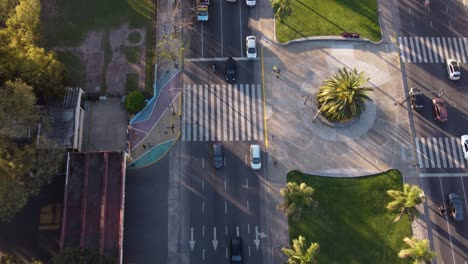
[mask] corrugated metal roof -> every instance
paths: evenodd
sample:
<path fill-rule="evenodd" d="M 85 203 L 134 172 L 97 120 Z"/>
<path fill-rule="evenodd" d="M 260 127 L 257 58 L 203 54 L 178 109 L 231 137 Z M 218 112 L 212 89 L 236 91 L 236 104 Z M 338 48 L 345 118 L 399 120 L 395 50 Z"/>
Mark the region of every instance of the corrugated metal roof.
<path fill-rule="evenodd" d="M 81 88 L 77 87 L 66 87 L 68 88 L 64 88 L 67 90 L 63 98 L 54 99 L 46 102 L 46 106 L 50 108 L 75 108 L 80 102 L 79 103 L 80 98 L 80 94 Z"/>

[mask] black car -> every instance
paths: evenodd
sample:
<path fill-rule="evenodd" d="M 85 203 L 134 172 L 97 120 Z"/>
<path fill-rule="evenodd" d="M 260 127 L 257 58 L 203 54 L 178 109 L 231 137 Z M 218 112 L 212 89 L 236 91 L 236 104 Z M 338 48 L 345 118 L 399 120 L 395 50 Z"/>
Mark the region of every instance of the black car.
<path fill-rule="evenodd" d="M 449 199 L 450 203 L 449 214 L 453 219 L 455 221 L 461 221 L 464 219 L 463 212 L 462 202 L 460 196 L 455 193 L 451 193 L 450 195 L 449 193 Z"/>
<path fill-rule="evenodd" d="M 232 237 L 231 240 L 231 263 L 237 263 L 235 264 L 242 263 L 242 242 L 240 237 Z"/>
<path fill-rule="evenodd" d="M 409 93 L 411 102 L 411 107 L 416 110 L 421 110 L 423 107 L 423 95 L 419 88 L 411 88 Z"/>
<path fill-rule="evenodd" d="M 223 152 L 223 148 L 221 143 L 214 143 L 213 146 L 213 164 L 216 169 L 218 169 L 222 167 L 224 163 Z"/>
<path fill-rule="evenodd" d="M 226 61 L 226 67 L 225 78 L 227 82 L 232 82 L 236 80 L 236 61 L 231 57 L 229 57 Z"/>

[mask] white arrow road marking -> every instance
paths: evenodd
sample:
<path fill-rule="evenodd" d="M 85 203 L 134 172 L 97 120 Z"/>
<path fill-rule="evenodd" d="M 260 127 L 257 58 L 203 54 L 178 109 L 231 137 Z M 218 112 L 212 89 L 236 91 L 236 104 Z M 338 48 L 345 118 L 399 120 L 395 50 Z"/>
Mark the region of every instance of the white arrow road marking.
<path fill-rule="evenodd" d="M 202 234 L 204 238 L 205 235 L 205 228 L 203 224 L 202 229 Z"/>
<path fill-rule="evenodd" d="M 205 260 L 205 249 L 203 249 L 203 260 Z"/>
<path fill-rule="evenodd" d="M 261 232 L 259 234 L 260 238 L 266 238 L 267 236 L 265 233 Z"/>
<path fill-rule="evenodd" d="M 253 244 L 256 246 L 257 250 L 259 249 L 260 241 L 258 237 L 258 226 L 255 226 L 255 238 Z"/>
<path fill-rule="evenodd" d="M 224 188 L 226 191 L 227 187 L 227 183 L 225 178 L 224 180 Z"/>
<path fill-rule="evenodd" d="M 218 241 L 216 237 L 216 227 L 214 227 L 213 230 L 214 239 L 212 241 L 215 252 L 216 251 L 218 243 Z"/>
<path fill-rule="evenodd" d="M 227 224 L 225 227 L 225 235 L 227 236 L 228 231 Z"/>
<path fill-rule="evenodd" d="M 247 225 L 248 229 L 248 234 L 250 234 L 250 224 Z"/>
<path fill-rule="evenodd" d="M 202 158 L 202 168 L 206 167 L 204 165 L 204 158 Z"/>
<path fill-rule="evenodd" d="M 191 251 L 193 251 L 195 243 L 194 239 L 193 238 L 193 227 L 191 227 L 190 230 L 191 236 L 190 234 L 191 240 L 190 238 L 189 245 L 190 245 Z"/>
<path fill-rule="evenodd" d="M 204 191 L 205 187 L 205 183 L 203 178 L 202 183 L 202 188 Z"/>
<path fill-rule="evenodd" d="M 205 212 L 205 206 L 203 201 L 202 204 L 202 211 Z"/>

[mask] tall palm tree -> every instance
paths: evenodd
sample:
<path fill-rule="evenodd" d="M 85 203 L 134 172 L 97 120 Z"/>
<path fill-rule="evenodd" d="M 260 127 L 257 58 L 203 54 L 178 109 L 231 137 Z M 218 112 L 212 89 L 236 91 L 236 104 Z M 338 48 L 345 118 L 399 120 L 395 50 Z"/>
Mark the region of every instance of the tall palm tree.
<path fill-rule="evenodd" d="M 316 259 L 319 251 L 319 243 L 311 243 L 308 248 L 305 242 L 305 238 L 303 236 L 299 236 L 298 239 L 293 239 L 293 244 L 292 249 L 288 248 L 282 248 L 283 253 L 288 256 L 288 264 L 314 264 L 318 263 Z"/>
<path fill-rule="evenodd" d="M 401 219 L 402 215 L 406 213 L 410 218 L 412 220 L 414 216 L 418 214 L 416 206 L 422 203 L 424 198 L 424 194 L 422 190 L 418 186 L 414 185 L 404 184 L 403 191 L 397 190 L 388 190 L 387 193 L 393 200 L 387 204 L 387 209 L 393 212 L 400 212 L 399 216 L 395 220 L 395 222 Z"/>
<path fill-rule="evenodd" d="M 284 198 L 284 202 L 277 207 L 284 211 L 286 215 L 298 219 L 300 216 L 304 207 L 309 207 L 316 204 L 312 196 L 314 189 L 305 183 L 301 183 L 300 185 L 295 182 L 288 182 L 286 188 L 281 188 L 280 193 L 283 198 Z"/>
<path fill-rule="evenodd" d="M 436 258 L 436 253 L 430 250 L 429 245 L 429 240 L 420 240 L 415 237 L 410 238 L 406 236 L 403 240 L 407 246 L 407 248 L 401 250 L 397 255 L 401 258 L 409 258 L 414 260 L 413 264 L 425 264 L 431 261 L 435 256 Z"/>
<path fill-rule="evenodd" d="M 364 74 L 364 72 L 358 72 L 355 68 L 351 71 L 344 67 L 338 70 L 338 73 L 334 73 L 331 78 L 325 80 L 317 95 L 317 101 L 322 115 L 329 120 L 339 122 L 347 121 L 361 115 L 364 111 L 366 107 L 365 105 L 366 101 L 372 101 L 367 94 L 368 91 L 373 91 L 373 89 L 369 87 L 362 87 L 370 80 Z"/>

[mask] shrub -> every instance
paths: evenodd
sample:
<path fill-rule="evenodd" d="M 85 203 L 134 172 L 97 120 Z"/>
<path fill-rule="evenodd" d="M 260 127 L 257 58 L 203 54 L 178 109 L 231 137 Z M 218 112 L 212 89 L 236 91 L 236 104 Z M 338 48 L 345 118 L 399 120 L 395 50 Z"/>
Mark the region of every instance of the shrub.
<path fill-rule="evenodd" d="M 145 106 L 146 105 L 145 98 L 142 92 L 138 91 L 133 91 L 126 97 L 125 102 L 125 106 L 127 110 L 128 111 L 134 114 L 137 113 L 142 110 Z"/>

